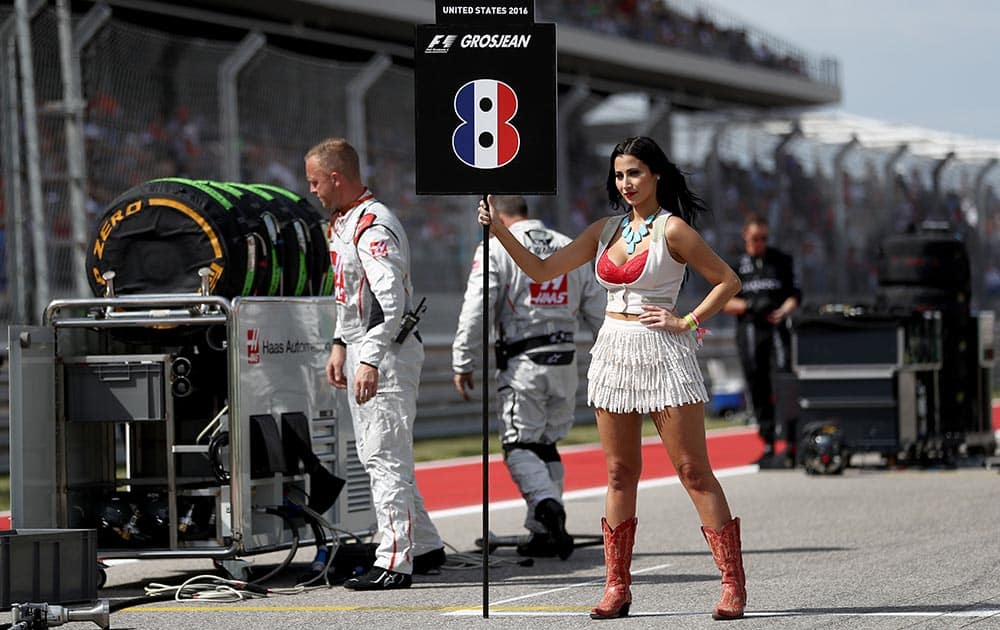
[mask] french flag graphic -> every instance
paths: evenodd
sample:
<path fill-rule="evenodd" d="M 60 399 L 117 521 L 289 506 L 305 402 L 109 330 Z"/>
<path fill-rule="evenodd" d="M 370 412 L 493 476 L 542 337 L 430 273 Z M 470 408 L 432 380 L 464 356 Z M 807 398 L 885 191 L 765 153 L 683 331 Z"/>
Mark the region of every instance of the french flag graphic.
<path fill-rule="evenodd" d="M 520 141 L 517 129 L 508 123 L 517 112 L 518 100 L 515 91 L 504 82 L 490 79 L 480 79 L 468 82 L 459 89 L 454 100 L 455 112 L 463 122 L 453 133 L 453 148 L 456 155 L 462 162 L 474 168 L 495 169 L 508 164 L 518 153 Z"/>

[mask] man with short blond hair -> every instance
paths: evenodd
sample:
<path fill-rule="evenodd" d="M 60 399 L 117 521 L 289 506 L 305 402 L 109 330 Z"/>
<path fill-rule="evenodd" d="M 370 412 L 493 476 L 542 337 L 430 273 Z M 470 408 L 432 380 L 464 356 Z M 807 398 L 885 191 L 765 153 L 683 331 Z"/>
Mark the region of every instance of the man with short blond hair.
<path fill-rule="evenodd" d="M 358 591 L 409 588 L 413 573 L 426 573 L 445 562 L 443 543 L 426 510 L 415 480 L 412 436 L 420 374 L 425 355 L 418 331 L 404 328 L 404 314 L 413 312 L 413 292 L 410 277 L 410 248 L 400 220 L 362 183 L 357 152 L 345 139 L 333 138 L 322 141 L 305 154 L 305 169 L 310 189 L 324 207 L 332 211 L 329 240 L 337 315 L 333 344 L 326 368 L 327 381 L 336 388 L 347 389 L 359 458 L 369 476 L 380 537 L 374 567 L 365 575 L 348 579 L 344 587 Z"/>

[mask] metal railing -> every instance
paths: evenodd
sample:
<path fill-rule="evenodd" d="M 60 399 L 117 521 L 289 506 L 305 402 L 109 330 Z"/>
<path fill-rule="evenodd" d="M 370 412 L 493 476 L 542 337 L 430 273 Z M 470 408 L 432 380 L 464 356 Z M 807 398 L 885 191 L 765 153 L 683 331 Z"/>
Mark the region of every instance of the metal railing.
<path fill-rule="evenodd" d="M 539 20 L 571 25 L 609 35 L 627 38 L 729 60 L 738 63 L 749 64 L 800 76 L 825 85 L 836 87 L 840 85 L 839 64 L 834 57 L 814 55 L 786 40 L 751 25 L 739 17 L 699 0 L 641 0 L 630 4 L 585 2 L 581 0 L 537 0 L 536 5 Z"/>

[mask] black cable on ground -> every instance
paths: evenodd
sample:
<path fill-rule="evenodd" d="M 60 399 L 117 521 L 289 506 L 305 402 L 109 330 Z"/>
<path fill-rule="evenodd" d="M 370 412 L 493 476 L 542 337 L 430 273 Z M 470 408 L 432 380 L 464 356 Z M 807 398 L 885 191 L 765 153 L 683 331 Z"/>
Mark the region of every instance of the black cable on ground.
<path fill-rule="evenodd" d="M 316 582 L 322 578 L 326 578 L 333 560 L 334 550 L 331 545 L 327 545 L 327 539 L 319 520 L 310 513 L 310 510 L 303 510 L 303 518 L 308 522 L 313 532 L 316 550 L 316 555 L 310 569 L 317 574 L 301 584 L 301 586 L 308 586 Z M 329 585 L 328 579 L 324 579 L 324 584 Z M 319 563 L 323 564 L 319 567 L 315 566 Z"/>
<path fill-rule="evenodd" d="M 297 552 L 299 545 L 300 537 L 298 528 L 293 521 L 287 514 L 287 509 L 283 507 L 272 507 L 262 508 L 262 512 L 274 515 L 279 516 L 292 532 L 293 539 L 290 550 L 283 561 L 274 569 L 262 577 L 249 582 L 251 584 L 259 585 L 281 572 L 290 564 Z"/>

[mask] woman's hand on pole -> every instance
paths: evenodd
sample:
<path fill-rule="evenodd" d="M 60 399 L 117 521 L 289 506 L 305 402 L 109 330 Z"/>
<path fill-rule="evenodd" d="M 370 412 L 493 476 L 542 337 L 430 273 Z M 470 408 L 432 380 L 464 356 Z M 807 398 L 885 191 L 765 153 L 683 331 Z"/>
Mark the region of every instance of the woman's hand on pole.
<path fill-rule="evenodd" d="M 491 200 L 492 196 L 487 196 L 487 200 L 480 200 L 478 210 L 478 221 L 480 225 L 489 227 L 491 233 L 496 233 L 496 226 L 501 225 L 498 214 L 492 206 Z"/>

